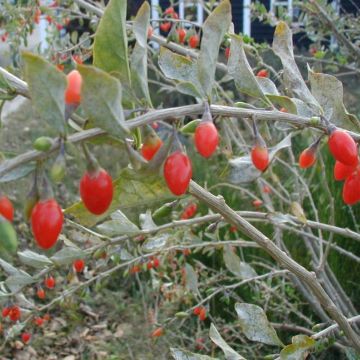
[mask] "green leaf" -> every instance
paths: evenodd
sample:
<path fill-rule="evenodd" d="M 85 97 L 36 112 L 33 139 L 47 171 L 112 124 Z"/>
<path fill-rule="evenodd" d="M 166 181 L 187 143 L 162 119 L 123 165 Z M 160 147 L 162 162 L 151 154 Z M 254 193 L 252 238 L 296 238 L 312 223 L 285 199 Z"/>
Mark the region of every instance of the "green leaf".
<path fill-rule="evenodd" d="M 53 265 L 53 263 L 47 256 L 33 252 L 29 250 L 26 250 L 22 252 L 18 252 L 18 256 L 20 261 L 24 264 L 38 269 L 43 269 L 44 267 Z"/>
<path fill-rule="evenodd" d="M 17 235 L 15 230 L 13 226 L 10 222 L 6 220 L 0 215 L 0 257 L 3 257 L 8 258 L 8 256 L 12 256 L 16 253 L 18 245 Z"/>
<path fill-rule="evenodd" d="M 197 127 L 201 122 L 201 119 L 196 119 L 191 121 L 185 125 L 180 129 L 180 132 L 184 134 L 194 134 Z"/>
<path fill-rule="evenodd" d="M 253 268 L 248 264 L 241 261 L 239 257 L 233 252 L 230 246 L 225 246 L 223 256 L 224 262 L 228 270 L 236 276 L 240 278 L 241 279 L 248 279 L 257 276 L 257 274 Z"/>
<path fill-rule="evenodd" d="M 202 27 L 202 37 L 199 57 L 197 63 L 198 78 L 202 86 L 204 93 L 209 97 L 210 97 L 215 78 L 216 67 L 218 56 L 220 46 L 224 38 L 225 33 L 228 31 L 231 23 L 231 4 L 229 0 L 223 0 L 208 17 Z"/>
<path fill-rule="evenodd" d="M 2 176 L 0 178 L 0 183 L 11 182 L 22 178 L 26 176 L 32 172 L 35 168 L 35 164 L 33 163 L 28 163 L 21 165 L 6 173 Z M 2 163 L 5 164 L 6 162 Z"/>
<path fill-rule="evenodd" d="M 20 334 L 25 327 L 26 325 L 26 323 L 18 323 L 12 326 L 6 331 L 6 335 L 5 336 L 6 340 L 10 340 L 14 338 Z"/>
<path fill-rule="evenodd" d="M 256 305 L 252 304 L 241 303 L 237 303 L 235 307 L 239 320 L 241 329 L 246 337 L 250 340 L 259 342 L 271 345 L 283 346 L 274 329 L 269 322 L 263 309 Z"/>
<path fill-rule="evenodd" d="M 151 252 L 159 250 L 165 247 L 170 237 L 170 235 L 166 233 L 162 233 L 164 234 L 159 234 L 153 237 L 148 238 L 144 243 L 142 247 L 142 250 L 147 252 Z"/>
<path fill-rule="evenodd" d="M 92 226 L 104 219 L 111 213 L 118 209 L 124 212 L 129 217 L 132 211 L 136 211 L 136 215 L 142 210 L 147 209 L 170 200 L 174 198 L 174 197 L 169 191 L 163 179 L 157 176 L 145 176 L 130 169 L 126 168 L 121 171 L 118 179 L 114 181 L 114 194 L 113 201 L 109 209 L 105 214 L 98 216 L 90 214 L 83 205 L 82 202 L 77 203 L 65 210 L 66 214 L 74 216 L 78 222 L 85 226 L 91 227 Z"/>
<path fill-rule="evenodd" d="M 81 249 L 77 247 L 73 246 L 69 247 L 64 247 L 53 255 L 51 259 L 55 264 L 59 266 L 62 265 L 67 265 L 71 264 L 77 259 L 82 259 L 86 256 L 85 252 Z"/>
<path fill-rule="evenodd" d="M 313 339 L 305 335 L 297 335 L 292 338 L 292 344 L 285 346 L 280 353 L 280 360 L 305 360 L 309 354 L 309 350 L 315 346 L 316 341 Z"/>
<path fill-rule="evenodd" d="M 199 294 L 198 285 L 198 278 L 197 274 L 194 270 L 193 268 L 190 264 L 186 263 L 185 266 L 185 268 L 186 288 L 192 292 L 198 295 Z"/>
<path fill-rule="evenodd" d="M 5 283 L 9 289 L 13 292 L 17 292 L 21 290 L 24 286 L 25 286 L 33 283 L 37 281 L 31 277 L 29 274 L 22 270 L 19 270 L 16 274 L 10 275 L 5 281 Z"/>
<path fill-rule="evenodd" d="M 266 94 L 266 96 L 271 102 L 271 103 L 280 107 L 284 107 L 289 113 L 296 114 L 298 113 L 297 110 L 296 104 L 292 101 L 292 99 L 286 96 L 285 96 Z"/>
<path fill-rule="evenodd" d="M 146 213 L 142 214 L 140 214 L 139 218 L 140 226 L 142 230 L 151 230 L 156 228 L 157 226 L 154 222 L 152 217 L 151 215 L 151 211 L 148 210 Z"/>
<path fill-rule="evenodd" d="M 197 65 L 195 61 L 187 57 L 183 56 L 171 51 L 165 47 L 161 47 L 160 52 L 158 63 L 160 68 L 166 77 L 170 79 L 176 80 L 181 82 L 177 86 L 178 90 L 183 93 L 197 97 L 202 97 L 206 94 L 202 90 L 201 84 L 198 80 L 197 75 Z"/>
<path fill-rule="evenodd" d="M 25 64 L 25 78 L 28 84 L 32 104 L 39 117 L 48 123 L 52 125 L 62 134 L 66 134 L 65 117 L 65 99 L 64 94 L 67 84 L 66 76 L 53 65 L 42 58 L 36 55 L 27 52 L 23 52 L 23 57 Z"/>
<path fill-rule="evenodd" d="M 147 33 L 150 22 L 150 7 L 149 2 L 145 1 L 139 10 L 134 20 L 133 29 L 136 39 L 136 43 L 133 50 L 131 57 L 131 68 L 132 82 L 135 92 L 140 99 L 145 98 L 148 105 L 151 105 L 151 100 L 148 85 L 147 62 Z"/>
<path fill-rule="evenodd" d="M 215 358 L 204 355 L 198 354 L 193 353 L 186 350 L 184 350 L 176 348 L 170 348 L 171 354 L 174 360 L 218 360 L 218 358 Z"/>
<path fill-rule="evenodd" d="M 231 40 L 230 57 L 228 63 L 228 71 L 230 75 L 234 78 L 235 84 L 239 92 L 243 93 L 256 98 L 261 99 L 265 102 L 267 101 L 263 92 L 248 62 L 243 46 L 243 42 L 241 37 L 237 35 L 231 35 Z"/>
<path fill-rule="evenodd" d="M 90 118 L 92 125 L 103 129 L 112 135 L 124 139 L 129 132 L 126 125 L 123 110 L 121 103 L 122 93 L 121 83 L 117 79 L 102 71 L 92 66 L 78 65 L 78 69 L 81 74 L 83 79 L 82 90 L 82 106 L 84 110 Z"/>
<path fill-rule="evenodd" d="M 135 233 L 138 233 L 140 229 L 133 223 L 119 210 L 111 214 L 111 220 L 105 222 L 97 226 L 97 228 L 100 233 L 110 237 L 124 235 L 131 235 Z"/>
<path fill-rule="evenodd" d="M 319 105 L 314 97 L 306 85 L 304 80 L 301 75 L 294 58 L 292 37 L 292 33 L 288 26 L 284 21 L 280 21 L 275 30 L 273 44 L 273 50 L 280 59 L 282 63 L 284 80 L 287 88 L 290 89 L 295 97 L 301 100 L 314 110 L 314 114 L 318 115 L 319 109 L 320 111 Z"/>
<path fill-rule="evenodd" d="M 11 275 L 16 275 L 20 273 L 20 270 L 19 270 L 4 260 L 0 258 L 0 265 L 2 269 L 3 269 L 6 274 Z"/>
<path fill-rule="evenodd" d="M 95 35 L 93 50 L 93 65 L 117 77 L 123 82 L 130 84 L 130 72 L 128 60 L 128 47 L 126 31 L 126 24 L 127 0 L 110 0 L 101 19 Z"/>
<path fill-rule="evenodd" d="M 334 76 L 326 74 L 313 72 L 308 66 L 309 77 L 312 93 L 318 102 L 322 107 L 324 116 L 334 124 L 348 129 L 354 129 L 352 130 L 360 129 L 360 123 L 358 119 L 348 114 L 343 103 L 343 86 L 340 80 L 339 80 Z"/>
<path fill-rule="evenodd" d="M 219 347 L 221 348 L 224 353 L 225 357 L 226 360 L 245 360 L 245 358 L 243 357 L 228 345 L 219 333 L 214 324 L 211 324 L 209 334 L 210 339 Z"/>

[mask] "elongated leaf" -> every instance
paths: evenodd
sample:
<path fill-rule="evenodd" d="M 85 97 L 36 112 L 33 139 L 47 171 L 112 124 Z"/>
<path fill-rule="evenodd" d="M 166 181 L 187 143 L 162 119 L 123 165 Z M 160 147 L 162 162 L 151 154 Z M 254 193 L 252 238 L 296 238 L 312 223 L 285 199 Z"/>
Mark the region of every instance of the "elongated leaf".
<path fill-rule="evenodd" d="M 257 276 L 257 274 L 253 268 L 248 264 L 241 261 L 239 257 L 235 254 L 229 246 L 225 246 L 227 247 L 224 247 L 224 255 L 223 253 L 224 262 L 228 270 L 241 279 L 246 279 L 251 278 Z"/>
<path fill-rule="evenodd" d="M 151 100 L 149 92 L 148 84 L 147 63 L 147 33 L 150 22 L 150 7 L 149 2 L 145 1 L 138 11 L 138 12 L 134 20 L 133 29 L 136 39 L 136 43 L 132 53 L 131 60 L 131 71 L 133 88 L 135 89 L 135 92 L 140 99 L 142 98 L 146 99 L 148 105 L 151 105 Z"/>
<path fill-rule="evenodd" d="M 197 65 L 195 61 L 191 59 L 173 52 L 164 47 L 161 47 L 160 52 L 159 59 L 158 63 L 160 68 L 164 74 L 167 78 L 179 81 L 181 82 L 178 85 L 178 90 L 186 94 L 198 97 L 202 97 L 206 94 L 202 91 L 202 87 L 197 77 Z"/>
<path fill-rule="evenodd" d="M 18 256 L 21 262 L 26 265 L 36 268 L 41 269 L 47 266 L 49 266 L 53 264 L 53 263 L 47 256 L 40 254 L 38 254 L 29 250 L 26 250 L 22 252 L 18 252 Z"/>
<path fill-rule="evenodd" d="M 11 258 L 12 256 L 16 254 L 17 249 L 18 245 L 17 235 L 15 230 L 12 224 L 0 215 L 0 257 L 4 258 L 5 259 Z"/>
<path fill-rule="evenodd" d="M 275 30 L 273 45 L 273 50 L 280 59 L 282 63 L 284 71 L 284 80 L 287 87 L 291 90 L 295 97 L 296 97 L 303 101 L 315 111 L 314 115 L 318 115 L 318 111 L 320 110 L 319 105 L 314 97 L 306 85 L 304 80 L 301 75 L 294 58 L 293 48 L 292 33 L 288 26 L 284 21 L 280 21 Z"/>
<path fill-rule="evenodd" d="M 204 355 L 198 354 L 193 353 L 186 350 L 184 350 L 176 348 L 170 348 L 171 354 L 174 360 L 220 360 L 217 358 L 215 358 Z"/>
<path fill-rule="evenodd" d="M 128 59 L 128 47 L 126 31 L 126 22 L 127 0 L 110 0 L 101 19 L 95 35 L 93 51 L 94 65 L 99 68 L 117 77 L 123 82 L 130 85 L 130 73 Z"/>
<path fill-rule="evenodd" d="M 235 84 L 239 92 L 243 93 L 256 98 L 261 99 L 266 102 L 265 96 L 248 62 L 243 46 L 243 42 L 241 37 L 237 35 L 231 35 L 231 40 L 230 57 L 228 63 L 228 71 L 230 75 L 234 78 Z"/>
<path fill-rule="evenodd" d="M 272 103 L 272 104 L 276 105 L 280 107 L 284 107 L 289 113 L 296 114 L 298 113 L 297 110 L 296 104 L 292 101 L 292 99 L 286 96 L 276 95 L 266 94 L 266 96 Z"/>
<path fill-rule="evenodd" d="M 66 76 L 54 66 L 39 56 L 27 52 L 23 52 L 23 57 L 25 64 L 25 78 L 28 84 L 32 104 L 35 110 L 40 117 L 49 124 L 53 126 L 62 134 L 66 134 L 65 119 L 65 100 L 64 93 L 67 85 Z"/>
<path fill-rule="evenodd" d="M 139 232 L 140 229 L 133 223 L 119 210 L 111 214 L 111 220 L 105 222 L 97 226 L 98 231 L 102 234 L 104 234 L 110 237 L 115 236 L 126 235 L 130 235 Z"/>
<path fill-rule="evenodd" d="M 142 230 L 148 230 L 155 229 L 157 226 L 154 222 L 151 215 L 151 213 L 149 210 L 144 214 L 140 214 L 139 219 L 140 225 Z"/>
<path fill-rule="evenodd" d="M 209 98 L 214 83 L 217 59 L 218 59 L 219 48 L 223 40 L 225 34 L 229 29 L 231 22 L 231 4 L 229 0 L 223 0 L 208 17 L 203 25 L 202 30 L 203 34 L 201 42 L 199 57 L 197 63 L 198 77 L 204 92 Z"/>
<path fill-rule="evenodd" d="M 25 327 L 27 325 L 24 323 L 17 323 L 9 328 L 5 333 L 5 338 L 8 340 L 12 339 L 19 335 Z"/>
<path fill-rule="evenodd" d="M 113 136 L 117 136 L 120 138 L 124 138 L 128 132 L 121 103 L 122 91 L 120 82 L 116 79 L 103 71 L 92 66 L 78 65 L 78 69 L 81 74 L 83 79 L 82 90 L 82 106 L 84 110 L 90 118 L 92 125 L 103 129 Z"/>
<path fill-rule="evenodd" d="M 52 261 L 59 266 L 62 265 L 67 265 L 72 264 L 74 260 L 79 259 L 85 258 L 85 252 L 81 249 L 77 247 L 63 247 L 60 251 L 56 252 L 51 258 Z"/>
<path fill-rule="evenodd" d="M 20 274 L 20 270 L 19 270 L 4 260 L 0 258 L 0 265 L 2 269 L 3 269 L 6 274 L 11 275 L 15 275 Z"/>
<path fill-rule="evenodd" d="M 252 304 L 238 303 L 234 306 L 238 316 L 241 329 L 246 337 L 250 340 L 259 342 L 271 345 L 283 346 L 274 329 L 269 322 L 263 309 L 256 305 Z"/>
<path fill-rule="evenodd" d="M 15 168 L 11 171 L 6 173 L 2 176 L 0 178 L 0 183 L 10 182 L 21 179 L 31 173 L 35 168 L 35 164 L 33 163 L 27 163 Z"/>
<path fill-rule="evenodd" d="M 244 156 L 242 157 L 238 157 L 230 160 L 229 162 L 230 168 L 229 181 L 234 184 L 239 184 L 251 182 L 260 176 L 261 176 L 262 172 L 255 168 L 250 157 L 251 156 Z M 273 147 L 269 149 L 269 158 L 270 162 L 272 161 L 278 151 L 287 147 L 291 147 L 291 133 L 283 139 L 283 140 Z"/>
<path fill-rule="evenodd" d="M 167 242 L 170 237 L 170 235 L 166 233 L 162 233 L 164 234 L 159 234 L 153 237 L 148 238 L 144 243 L 142 247 L 143 251 L 150 252 L 156 251 L 161 249 L 167 245 Z"/>
<path fill-rule="evenodd" d="M 194 270 L 192 266 L 190 264 L 186 263 L 185 268 L 186 288 L 192 292 L 196 294 L 199 294 L 198 285 L 198 278 L 197 274 Z"/>
<path fill-rule="evenodd" d="M 309 352 L 315 345 L 316 341 L 313 339 L 305 335 L 297 335 L 292 338 L 292 344 L 288 345 L 281 350 L 280 355 L 280 360 L 304 360 L 308 357 Z"/>
<path fill-rule="evenodd" d="M 350 129 L 359 129 L 360 124 L 359 120 L 348 114 L 343 103 L 343 86 L 340 80 L 339 80 L 334 76 L 326 74 L 313 72 L 310 68 L 308 68 L 310 84 L 312 93 L 322 107 L 324 112 L 324 116 L 336 125 Z M 355 125 L 353 122 L 355 119 Z"/>
<path fill-rule="evenodd" d="M 14 274 L 9 276 L 5 281 L 6 284 L 9 289 L 13 292 L 18 292 L 25 286 L 33 283 L 37 281 L 36 280 L 32 278 L 32 276 L 22 270 L 21 270 Z"/>
<path fill-rule="evenodd" d="M 243 357 L 230 347 L 222 337 L 216 328 L 214 324 L 211 324 L 209 334 L 210 339 L 219 347 L 221 348 L 224 353 L 225 357 L 226 360 L 245 360 L 245 358 Z"/>
<path fill-rule="evenodd" d="M 118 179 L 114 181 L 114 194 L 113 201 L 108 211 L 104 214 L 100 216 L 93 215 L 88 212 L 81 202 L 79 202 L 66 209 L 65 213 L 74 216 L 78 222 L 85 226 L 90 227 L 103 220 L 111 213 L 118 209 L 122 211 L 131 218 L 132 211 L 136 211 L 136 217 L 140 210 L 148 209 L 161 203 L 168 201 L 174 197 L 169 191 L 163 179 L 157 176 L 143 176 L 128 168 L 122 170 Z"/>

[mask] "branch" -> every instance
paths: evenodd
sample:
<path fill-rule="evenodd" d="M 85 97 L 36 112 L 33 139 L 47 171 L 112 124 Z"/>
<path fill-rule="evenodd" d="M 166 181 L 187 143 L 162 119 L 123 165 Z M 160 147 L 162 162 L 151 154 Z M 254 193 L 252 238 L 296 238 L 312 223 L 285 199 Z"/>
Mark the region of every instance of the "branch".
<path fill-rule="evenodd" d="M 221 196 L 215 196 L 204 189 L 193 181 L 191 180 L 189 192 L 194 196 L 205 203 L 215 211 L 223 216 L 226 221 L 235 226 L 267 252 L 276 262 L 295 275 L 310 288 L 323 307 L 334 321 L 335 320 L 357 351 L 360 351 L 360 338 L 351 327 L 346 318 L 336 306 L 317 280 L 315 273 L 310 272 L 291 258 L 284 252 L 280 249 L 267 237 L 229 207 Z"/>

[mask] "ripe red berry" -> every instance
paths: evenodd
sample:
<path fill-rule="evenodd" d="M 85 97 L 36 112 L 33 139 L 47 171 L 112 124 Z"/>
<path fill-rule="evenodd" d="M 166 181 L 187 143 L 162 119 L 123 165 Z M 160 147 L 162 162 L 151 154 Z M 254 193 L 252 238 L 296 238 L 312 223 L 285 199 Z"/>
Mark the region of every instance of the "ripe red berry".
<path fill-rule="evenodd" d="M 49 321 L 50 319 L 50 313 L 49 315 L 48 313 L 44 315 L 43 318 L 44 321 Z"/>
<path fill-rule="evenodd" d="M 81 56 L 77 54 L 76 54 L 72 56 L 74 62 L 78 64 L 83 64 L 83 60 Z"/>
<path fill-rule="evenodd" d="M 80 184 L 80 195 L 83 202 L 86 208 L 92 213 L 96 215 L 103 214 L 109 207 L 112 201 L 113 197 L 113 188 L 112 179 L 110 175 L 103 169 L 99 169 L 93 173 L 86 172 L 81 179 Z"/>
<path fill-rule="evenodd" d="M 226 47 L 225 51 L 225 55 L 226 59 L 229 59 L 230 55 L 230 48 L 228 47 Z"/>
<path fill-rule="evenodd" d="M 40 21 L 41 11 L 38 7 L 35 11 L 34 18 L 34 20 L 35 24 L 39 24 Z"/>
<path fill-rule="evenodd" d="M 285 107 L 281 107 L 279 111 L 282 112 L 287 113 L 288 111 Z"/>
<path fill-rule="evenodd" d="M 164 176 L 168 187 L 173 194 L 178 196 L 185 193 L 189 185 L 192 175 L 192 169 L 191 162 L 187 155 L 179 151 L 176 151 L 169 156 L 168 156 L 165 162 L 164 167 Z"/>
<path fill-rule="evenodd" d="M 169 7 L 165 9 L 164 14 L 165 15 L 172 15 L 175 11 L 173 7 Z"/>
<path fill-rule="evenodd" d="M 212 122 L 208 121 L 202 121 L 197 127 L 195 131 L 194 139 L 196 148 L 200 155 L 206 158 L 210 157 L 215 151 L 219 142 L 219 137 L 218 132 L 215 126 Z"/>
<path fill-rule="evenodd" d="M 180 217 L 183 221 L 184 220 L 188 219 L 194 216 L 197 210 L 197 204 L 195 203 L 190 203 L 184 210 Z"/>
<path fill-rule="evenodd" d="M 17 306 L 13 306 L 10 308 L 9 317 L 11 320 L 11 321 L 15 322 L 19 320 L 21 316 L 21 311 L 19 307 Z"/>
<path fill-rule="evenodd" d="M 360 170 L 357 171 L 348 176 L 344 184 L 343 189 L 342 198 L 343 196 L 343 201 L 348 205 L 353 205 L 359 201 L 360 201 Z"/>
<path fill-rule="evenodd" d="M 160 27 L 161 31 L 165 32 L 165 33 L 169 32 L 170 29 L 172 25 L 170 22 L 165 22 L 161 24 Z"/>
<path fill-rule="evenodd" d="M 305 169 L 310 167 L 315 163 L 316 159 L 316 155 L 314 149 L 311 147 L 304 149 L 300 155 L 299 160 L 299 165 L 300 167 Z"/>
<path fill-rule="evenodd" d="M 67 87 L 65 91 L 65 103 L 68 104 L 72 104 L 77 105 L 80 103 L 81 99 L 81 92 L 82 78 L 80 74 L 77 70 L 72 70 L 67 76 L 67 83 L 68 81 Z"/>
<path fill-rule="evenodd" d="M 160 265 L 160 260 L 158 258 L 154 258 L 153 262 L 153 266 L 154 268 L 158 268 Z"/>
<path fill-rule="evenodd" d="M 267 147 L 263 147 L 258 145 L 256 145 L 252 148 L 251 153 L 251 158 L 254 165 L 258 170 L 263 171 L 268 167 L 269 163 L 269 155 Z"/>
<path fill-rule="evenodd" d="M 258 199 L 255 199 L 252 203 L 254 207 L 258 208 L 258 207 L 262 206 L 263 203 L 262 200 Z"/>
<path fill-rule="evenodd" d="M 129 271 L 131 275 L 132 274 L 138 273 L 142 270 L 141 269 L 139 265 L 135 265 L 131 267 Z"/>
<path fill-rule="evenodd" d="M 265 193 L 270 194 L 272 192 L 271 188 L 267 185 L 264 185 L 262 191 Z"/>
<path fill-rule="evenodd" d="M 149 261 L 147 264 L 147 269 L 150 270 L 153 268 L 153 264 L 152 261 Z"/>
<path fill-rule="evenodd" d="M 23 332 L 25 333 L 22 333 L 21 338 L 23 343 L 27 344 L 30 340 L 31 338 L 31 334 L 27 332 Z"/>
<path fill-rule="evenodd" d="M 184 44 L 186 35 L 186 30 L 183 28 L 179 28 L 181 29 L 177 29 L 178 39 L 179 37 L 179 42 L 180 44 Z"/>
<path fill-rule="evenodd" d="M 153 34 L 153 27 L 151 26 L 149 26 L 147 32 L 147 38 L 151 38 Z"/>
<path fill-rule="evenodd" d="M 40 299 L 45 299 L 45 291 L 41 288 L 40 287 L 37 291 L 37 297 Z"/>
<path fill-rule="evenodd" d="M 199 319 L 200 321 L 204 321 L 205 320 L 207 316 L 206 312 L 206 308 L 204 307 L 202 307 L 199 314 Z"/>
<path fill-rule="evenodd" d="M 200 314 L 202 307 L 200 306 L 198 306 L 193 309 L 193 314 L 197 316 Z"/>
<path fill-rule="evenodd" d="M 155 134 L 156 135 L 152 134 L 148 136 L 147 136 L 141 148 L 141 152 L 143 157 L 147 160 L 150 161 L 160 148 L 163 144 L 163 141 Z"/>
<path fill-rule="evenodd" d="M 46 278 L 44 282 L 46 287 L 49 289 L 53 289 L 55 286 L 55 279 L 51 276 L 50 276 Z"/>
<path fill-rule="evenodd" d="M 358 153 L 357 146 L 353 138 L 346 132 L 342 130 L 337 129 L 332 131 L 329 137 L 328 141 L 329 149 L 335 159 L 341 162 L 346 165 L 352 166 L 358 164 Z"/>
<path fill-rule="evenodd" d="M 10 200 L 5 195 L 1 195 L 3 196 L 0 196 L 0 215 L 1 215 L 9 221 L 12 222 L 14 217 L 14 209 L 12 204 Z"/>
<path fill-rule="evenodd" d="M 187 248 L 182 251 L 182 252 L 184 256 L 189 256 L 191 254 L 191 250 Z"/>
<path fill-rule="evenodd" d="M 57 30 L 60 31 L 63 29 L 63 25 L 59 23 L 57 23 L 56 26 Z"/>
<path fill-rule="evenodd" d="M 263 69 L 261 70 L 257 73 L 258 78 L 259 77 L 268 77 L 269 75 L 268 71 L 265 69 Z"/>
<path fill-rule="evenodd" d="M 49 15 L 47 15 L 46 18 L 47 21 L 50 25 L 53 21 L 53 18 Z"/>
<path fill-rule="evenodd" d="M 334 171 L 334 176 L 335 180 L 340 181 L 344 180 L 354 172 L 356 168 L 356 164 L 355 166 L 349 166 L 342 163 L 338 161 L 335 162 Z"/>
<path fill-rule="evenodd" d="M 159 337 L 163 335 L 164 333 L 164 329 L 160 327 L 160 328 L 155 329 L 152 333 L 151 336 L 151 337 L 155 338 L 153 337 Z"/>
<path fill-rule="evenodd" d="M 55 199 L 51 198 L 43 201 L 39 201 L 34 207 L 31 214 L 31 220 L 32 230 L 36 241 L 39 247 L 43 249 L 48 249 L 54 246 L 62 229 L 63 223 L 63 215 L 61 207 L 58 204 Z"/>
<path fill-rule="evenodd" d="M 43 325 L 44 321 L 44 319 L 40 317 L 36 317 L 38 318 L 35 318 L 34 322 L 37 326 L 41 327 Z"/>
<path fill-rule="evenodd" d="M 10 307 L 4 307 L 2 310 L 2 317 L 7 318 L 5 317 L 9 316 L 11 309 Z"/>
<path fill-rule="evenodd" d="M 197 34 L 190 36 L 190 38 L 188 39 L 188 43 L 190 47 L 194 49 L 198 47 L 199 43 L 200 40 L 198 35 Z"/>
<path fill-rule="evenodd" d="M 84 270 L 85 264 L 84 260 L 80 259 L 78 259 L 73 262 L 73 266 L 74 270 L 78 273 L 80 273 Z"/>

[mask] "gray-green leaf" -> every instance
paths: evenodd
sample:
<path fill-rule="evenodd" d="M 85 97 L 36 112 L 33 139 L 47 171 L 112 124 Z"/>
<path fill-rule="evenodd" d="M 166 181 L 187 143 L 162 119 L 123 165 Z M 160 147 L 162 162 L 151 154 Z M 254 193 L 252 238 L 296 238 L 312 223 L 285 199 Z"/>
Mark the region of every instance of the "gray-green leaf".
<path fill-rule="evenodd" d="M 224 262 L 228 270 L 241 279 L 248 279 L 257 276 L 256 272 L 250 265 L 246 263 L 241 261 L 239 257 L 233 252 L 229 246 L 225 246 L 224 248 L 223 259 L 224 257 Z"/>
<path fill-rule="evenodd" d="M 213 358 L 205 355 L 197 354 L 190 352 L 189 351 L 176 348 L 170 348 L 171 354 L 174 360 L 218 360 L 218 358 Z"/>
<path fill-rule="evenodd" d="M 198 295 L 199 294 L 198 285 L 198 278 L 197 274 L 194 270 L 192 266 L 190 264 L 186 263 L 185 266 L 185 272 L 186 284 L 186 288 L 192 292 Z"/>
<path fill-rule="evenodd" d="M 139 232 L 139 228 L 132 222 L 119 210 L 118 210 L 111 214 L 111 220 L 104 222 L 96 227 L 101 234 L 104 234 L 110 237 L 114 236 L 127 235 L 131 235 L 135 233 Z"/>
<path fill-rule="evenodd" d="M 53 264 L 53 263 L 47 256 L 33 252 L 29 250 L 26 250 L 22 252 L 18 252 L 18 256 L 20 261 L 24 264 L 35 268 L 41 269 L 47 266 L 49 266 Z"/>
<path fill-rule="evenodd" d="M 76 260 L 85 258 L 86 254 L 83 250 L 77 247 L 63 247 L 60 251 L 56 252 L 51 258 L 52 261 L 59 266 L 60 265 L 67 265 L 71 264 Z"/>
<path fill-rule="evenodd" d="M 280 360 L 305 360 L 309 353 L 310 349 L 314 347 L 316 342 L 315 340 L 305 335 L 297 335 L 292 338 L 292 344 L 285 346 L 280 353 Z"/>

